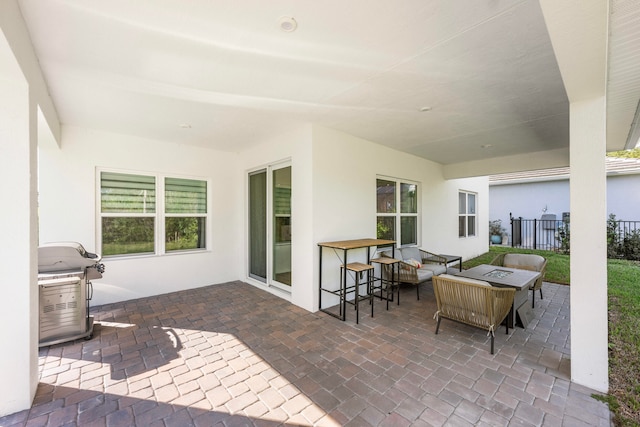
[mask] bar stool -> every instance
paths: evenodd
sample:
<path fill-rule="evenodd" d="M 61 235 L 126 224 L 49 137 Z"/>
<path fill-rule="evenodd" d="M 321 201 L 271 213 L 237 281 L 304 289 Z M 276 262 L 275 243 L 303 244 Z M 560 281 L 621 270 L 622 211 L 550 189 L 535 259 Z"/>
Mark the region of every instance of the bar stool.
<path fill-rule="evenodd" d="M 400 260 L 385 256 L 371 260 L 371 262 L 379 264 L 381 269 L 381 273 L 378 286 L 373 285 L 373 290 L 380 289 L 380 299 L 382 299 L 382 291 L 385 290 L 385 298 L 387 311 L 389 307 L 389 301 L 393 301 L 393 295 L 394 289 L 398 290 L 397 302 L 399 306 L 399 283 L 396 279 L 395 271 L 397 266 L 399 266 Z M 389 293 L 391 293 L 391 298 L 389 298 Z M 397 277 L 399 278 L 399 272 Z"/>
<path fill-rule="evenodd" d="M 356 262 L 349 263 L 345 266 L 344 264 L 340 266 L 341 287 L 342 291 L 343 321 L 346 317 L 346 303 L 352 304 L 355 306 L 356 314 L 356 323 L 359 324 L 359 303 L 363 300 L 370 300 L 371 310 L 371 315 L 373 318 L 373 301 L 371 292 L 373 279 L 371 273 L 375 269 L 372 265 Z M 344 268 L 355 273 L 354 285 L 347 286 L 346 282 L 346 278 L 343 274 L 343 270 Z M 360 292 L 360 286 L 364 284 L 366 285 L 367 293 L 363 295 Z M 354 293 L 354 301 L 349 301 L 347 297 L 349 293 Z M 365 271 L 366 273 L 366 282 L 360 282 L 363 278 Z"/>

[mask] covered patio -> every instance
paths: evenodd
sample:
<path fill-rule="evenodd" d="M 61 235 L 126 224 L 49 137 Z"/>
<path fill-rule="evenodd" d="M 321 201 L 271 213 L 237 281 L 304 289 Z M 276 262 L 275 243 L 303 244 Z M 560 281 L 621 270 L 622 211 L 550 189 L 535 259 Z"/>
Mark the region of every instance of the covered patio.
<path fill-rule="evenodd" d="M 39 355 L 39 384 L 32 408 L 0 419 L 0 425 L 198 426 L 227 425 L 320 425 L 325 426 L 482 425 L 609 426 L 608 407 L 590 396 L 594 391 L 570 381 L 569 287 L 545 283 L 544 300 L 537 300 L 533 320 L 526 329 L 518 328 L 505 335 L 503 327 L 496 332 L 496 355 L 490 355 L 486 332 L 444 320 L 439 335 L 435 335 L 435 301 L 431 284 L 422 285 L 420 300 L 416 300 L 414 287 L 402 288 L 401 305 L 392 304 L 387 312 L 384 303 L 376 299 L 373 319 L 364 309 L 358 326 L 351 311 L 344 323 L 323 313 L 311 313 L 269 293 L 239 281 L 100 306 L 92 310 L 98 323 L 93 339 L 42 348 Z"/>
<path fill-rule="evenodd" d="M 4 363 L 0 364 L 0 414 L 18 422 L 46 415 L 50 425 L 78 416 L 78 423 L 128 424 L 161 401 L 162 418 L 174 412 L 191 417 L 199 402 L 205 402 L 202 414 L 227 416 L 262 401 L 244 398 L 244 376 L 229 385 L 224 373 L 236 372 L 231 364 L 218 378 L 231 400 L 209 401 L 215 394 L 201 384 L 214 364 L 188 361 L 219 332 L 262 360 L 296 389 L 319 414 L 308 419 L 360 423 L 358 408 L 379 408 L 374 415 L 406 418 L 408 423 L 434 414 L 475 423 L 493 414 L 522 423 L 586 415 L 584 400 L 574 405 L 566 404 L 570 392 L 582 385 L 606 393 L 608 390 L 605 152 L 636 146 L 640 135 L 640 80 L 637 79 L 640 10 L 627 0 L 501 0 L 475 3 L 473 8 L 465 2 L 269 2 L 246 0 L 242 6 L 195 0 L 154 2 L 4 0 L 0 2 L 0 179 L 2 200 L 10 201 L 0 217 L 5 225 L 0 265 L 4 272 L 6 308 L 0 314 Z M 376 181 L 391 180 L 398 186 L 416 186 L 416 209 L 406 223 L 410 236 L 403 242 L 401 200 L 394 215 L 399 246 L 414 245 L 468 259 L 485 252 L 488 246 L 488 174 L 570 166 L 572 304 L 560 319 L 571 326 L 561 343 L 539 323 L 500 342 L 496 356 L 489 358 L 483 333 L 446 325 L 436 340 L 432 323 L 433 307 L 416 306 L 414 317 L 404 318 L 390 329 L 386 317 L 414 312 L 409 294 L 402 309 L 365 319 L 357 328 L 318 315 L 318 242 L 375 237 L 380 213 L 376 210 Z M 110 256 L 106 275 L 96 286 L 94 305 L 104 305 L 95 339 L 57 350 L 64 359 L 51 361 L 38 356 L 38 253 L 39 244 L 59 241 L 80 241 L 88 250 Z M 190 212 L 204 230 L 198 230 L 198 247 L 168 252 L 166 224 L 184 213 L 167 212 L 166 184 L 185 179 L 207 184 L 206 212 Z M 143 212 L 103 212 L 103 173 L 131 176 L 133 181 L 154 182 L 159 207 Z M 146 224 L 149 237 L 133 236 L 132 245 L 148 243 L 150 248 L 131 256 L 103 251 L 110 237 L 102 226 L 120 214 Z M 281 233 L 250 232 L 250 178 L 265 175 L 264 214 L 259 218 L 282 225 Z M 251 418 L 298 423 L 292 395 Z M 554 384 L 565 384 L 564 402 L 533 417 L 537 402 L 553 402 Z M 181 384 L 197 385 L 191 395 L 170 382 L 174 362 L 181 374 L 202 375 L 199 382 L 180 378 Z M 256 279 L 249 260 L 253 251 L 263 251 L 266 269 Z M 273 194 L 290 194 L 290 212 L 276 212 Z M 482 375 L 491 369 L 500 379 L 490 394 Z M 301 381 L 319 368 L 328 379 L 310 384 Z M 272 261 L 280 248 L 292 254 L 281 266 Z M 404 404 L 399 386 L 416 388 Z M 274 180 L 277 170 L 290 169 L 290 179 Z M 395 364 L 398 355 L 425 359 Z M 446 388 L 463 384 L 472 396 Z M 460 211 L 460 197 L 477 202 Z M 551 382 L 539 381 L 538 373 L 553 373 Z M 508 380 L 507 368 L 525 375 Z M 520 401 L 513 382 L 526 394 Z M 409 401 L 422 403 L 412 414 Z M 443 400 L 447 408 L 431 413 Z M 328 404 L 318 394 L 337 399 Z"/>

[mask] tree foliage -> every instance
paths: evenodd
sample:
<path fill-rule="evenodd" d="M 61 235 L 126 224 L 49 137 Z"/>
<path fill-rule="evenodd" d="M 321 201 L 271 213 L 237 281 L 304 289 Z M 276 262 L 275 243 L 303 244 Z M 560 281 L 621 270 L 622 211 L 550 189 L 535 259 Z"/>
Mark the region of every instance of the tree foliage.
<path fill-rule="evenodd" d="M 607 153 L 608 158 L 609 157 L 628 158 L 640 158 L 640 147 L 638 148 L 631 149 L 629 150 L 625 150 Z"/>

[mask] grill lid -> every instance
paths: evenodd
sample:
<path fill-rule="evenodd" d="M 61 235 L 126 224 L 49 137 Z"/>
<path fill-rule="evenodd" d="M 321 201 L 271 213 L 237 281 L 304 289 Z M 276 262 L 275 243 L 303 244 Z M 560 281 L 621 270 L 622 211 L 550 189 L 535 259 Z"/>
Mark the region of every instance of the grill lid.
<path fill-rule="evenodd" d="M 55 242 L 44 244 L 38 248 L 38 273 L 46 273 L 93 267 L 102 259 L 99 255 L 86 251 L 84 247 L 79 243 L 75 242 Z"/>

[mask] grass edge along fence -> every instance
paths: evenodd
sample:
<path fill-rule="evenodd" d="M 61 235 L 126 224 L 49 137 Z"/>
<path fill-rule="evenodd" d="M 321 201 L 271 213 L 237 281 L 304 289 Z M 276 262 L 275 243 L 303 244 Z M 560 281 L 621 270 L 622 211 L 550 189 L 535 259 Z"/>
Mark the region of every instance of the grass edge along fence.
<path fill-rule="evenodd" d="M 609 394 L 602 396 L 596 394 L 592 397 L 607 403 L 613 415 L 614 425 L 623 427 L 640 426 L 640 354 L 640 262 L 616 259 L 608 259 L 608 284 L 609 334 L 608 338 L 609 356 Z M 548 259 L 545 281 L 562 284 L 570 284 L 569 269 L 570 271 L 569 255 L 549 251 L 514 248 L 503 246 L 491 246 L 488 252 L 477 257 L 463 262 L 463 268 L 467 269 L 477 265 L 490 263 L 493 258 L 504 252 L 533 253 L 543 256 Z"/>

